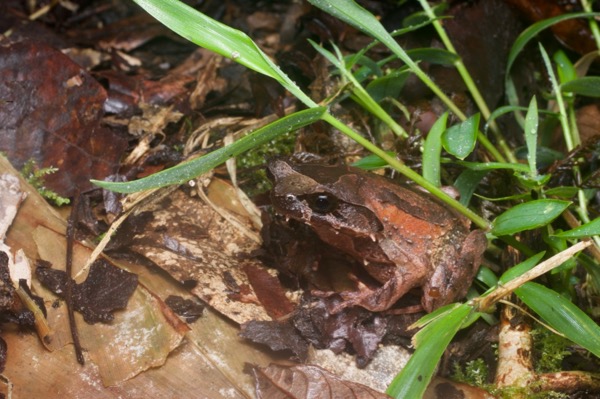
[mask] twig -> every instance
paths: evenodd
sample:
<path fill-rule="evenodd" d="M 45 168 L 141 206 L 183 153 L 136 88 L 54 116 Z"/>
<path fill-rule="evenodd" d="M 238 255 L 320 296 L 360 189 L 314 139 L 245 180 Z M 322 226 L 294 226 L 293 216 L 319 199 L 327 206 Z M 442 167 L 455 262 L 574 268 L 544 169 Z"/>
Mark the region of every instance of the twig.
<path fill-rule="evenodd" d="M 66 236 L 67 240 L 66 257 L 66 268 L 65 297 L 71 334 L 75 350 L 77 361 L 82 365 L 86 364 L 80 342 L 74 314 L 73 303 L 73 286 L 74 280 L 72 279 L 73 251 L 77 210 L 79 203 L 79 192 L 74 196 L 74 200 L 69 218 L 68 217 Z"/>
<path fill-rule="evenodd" d="M 518 288 L 526 282 L 530 281 L 557 267 L 575 255 L 576 253 L 581 251 L 591 245 L 591 241 L 582 241 L 548 259 L 520 276 L 499 287 L 493 292 L 486 296 L 479 299 L 474 300 L 476 308 L 484 310 L 489 308 L 500 299 Z"/>

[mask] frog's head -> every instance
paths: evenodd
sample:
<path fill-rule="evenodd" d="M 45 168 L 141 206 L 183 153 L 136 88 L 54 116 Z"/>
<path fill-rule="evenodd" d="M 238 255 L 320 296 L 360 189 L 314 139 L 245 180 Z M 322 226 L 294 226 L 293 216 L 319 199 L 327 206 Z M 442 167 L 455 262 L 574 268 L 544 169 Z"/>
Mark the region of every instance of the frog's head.
<path fill-rule="evenodd" d="M 289 218 L 296 219 L 309 225 L 322 237 L 330 233 L 357 236 L 368 236 L 372 237 L 381 230 L 382 226 L 375 214 L 358 201 L 348 201 L 352 196 L 348 194 L 355 189 L 349 181 L 343 177 L 349 174 L 348 167 L 341 165 L 334 165 L 307 163 L 299 163 L 291 159 L 276 159 L 270 162 L 268 168 L 270 177 L 274 186 L 271 195 L 272 202 L 277 212 Z"/>

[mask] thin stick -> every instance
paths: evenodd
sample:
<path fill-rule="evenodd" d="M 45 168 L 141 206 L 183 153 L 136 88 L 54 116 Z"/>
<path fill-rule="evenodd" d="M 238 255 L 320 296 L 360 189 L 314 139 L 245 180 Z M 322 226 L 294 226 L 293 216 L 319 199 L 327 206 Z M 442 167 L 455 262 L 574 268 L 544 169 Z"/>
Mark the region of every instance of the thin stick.
<path fill-rule="evenodd" d="M 66 272 L 65 293 L 65 297 L 71 334 L 75 350 L 77 361 L 82 365 L 86 364 L 80 342 L 74 314 L 73 303 L 73 287 L 74 281 L 72 278 L 73 252 L 74 241 L 77 210 L 79 205 L 79 192 L 74 197 L 71 213 L 68 219 L 66 235 L 67 240 L 66 257 Z"/>

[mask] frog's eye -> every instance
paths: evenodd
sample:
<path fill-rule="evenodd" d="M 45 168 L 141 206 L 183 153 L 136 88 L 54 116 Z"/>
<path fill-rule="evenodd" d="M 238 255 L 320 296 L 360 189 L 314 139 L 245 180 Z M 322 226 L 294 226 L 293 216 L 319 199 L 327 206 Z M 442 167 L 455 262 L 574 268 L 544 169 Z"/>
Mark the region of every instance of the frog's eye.
<path fill-rule="evenodd" d="M 323 214 L 331 212 L 337 208 L 337 200 L 335 197 L 328 194 L 321 193 L 319 194 L 314 194 L 308 197 L 307 200 L 309 207 L 315 212 Z"/>

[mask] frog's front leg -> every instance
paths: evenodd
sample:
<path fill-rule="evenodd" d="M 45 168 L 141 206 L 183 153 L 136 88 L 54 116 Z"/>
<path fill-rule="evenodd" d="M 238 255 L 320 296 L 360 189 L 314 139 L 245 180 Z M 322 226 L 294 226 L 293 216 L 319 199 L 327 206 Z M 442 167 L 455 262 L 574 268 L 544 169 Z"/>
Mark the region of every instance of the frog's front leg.
<path fill-rule="evenodd" d="M 346 291 L 339 293 L 342 299 L 341 303 L 335 305 L 331 310 L 332 313 L 337 313 L 346 308 L 354 306 L 359 306 L 374 312 L 380 312 L 388 309 L 394 305 L 397 301 L 413 288 L 423 284 L 423 275 L 412 273 L 408 269 L 397 268 L 391 278 L 382 286 L 378 288 L 370 288 L 359 282 L 358 291 Z"/>
<path fill-rule="evenodd" d="M 466 296 L 468 290 L 471 285 L 474 278 L 477 273 L 485 250 L 487 245 L 487 240 L 482 230 L 474 230 L 465 239 L 459 250 L 450 250 L 451 246 L 447 246 L 447 248 L 442 255 L 436 262 L 434 271 L 431 277 L 427 280 L 423 286 L 423 292 L 422 303 L 423 307 L 428 313 L 440 307 L 451 303 Z"/>

